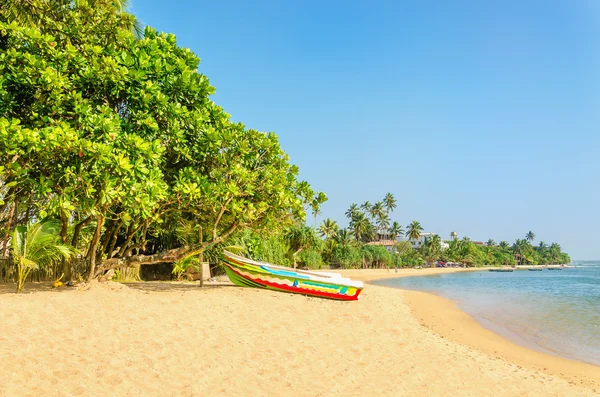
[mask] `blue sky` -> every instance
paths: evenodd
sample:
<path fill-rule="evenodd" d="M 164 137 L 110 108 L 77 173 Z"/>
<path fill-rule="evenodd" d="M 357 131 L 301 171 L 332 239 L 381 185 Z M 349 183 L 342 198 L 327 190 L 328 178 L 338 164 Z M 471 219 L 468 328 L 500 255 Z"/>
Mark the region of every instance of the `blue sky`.
<path fill-rule="evenodd" d="M 408 1 L 177 1 L 133 0 L 131 10 L 143 23 L 176 35 L 181 46 L 191 48 L 202 60 L 199 71 L 208 76 L 218 92 L 212 98 L 247 127 L 278 133 L 283 147 L 301 170 L 301 177 L 329 196 L 319 219 L 330 217 L 345 225 L 344 212 L 352 202 L 376 201 L 391 191 L 400 204 L 391 218 L 405 225 L 418 219 L 426 229 L 447 238 L 452 230 L 476 240 L 515 241 L 531 229 L 537 236 L 536 241 L 557 242 L 575 259 L 600 259 L 600 6 L 595 0 L 496 1 L 460 0 L 449 2 L 420 0 Z"/>

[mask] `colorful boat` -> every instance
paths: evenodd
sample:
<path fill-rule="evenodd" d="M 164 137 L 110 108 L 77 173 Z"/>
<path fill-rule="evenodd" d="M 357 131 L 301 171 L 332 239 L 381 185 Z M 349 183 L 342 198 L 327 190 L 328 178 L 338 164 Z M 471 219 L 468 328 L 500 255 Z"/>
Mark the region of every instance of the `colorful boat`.
<path fill-rule="evenodd" d="M 315 272 L 293 269 L 252 260 L 224 251 L 221 259 L 225 270 L 230 280 L 235 284 L 240 286 L 261 288 L 279 291 L 289 292 L 341 300 L 357 300 L 363 288 L 363 282 L 348 279 L 337 273 Z"/>

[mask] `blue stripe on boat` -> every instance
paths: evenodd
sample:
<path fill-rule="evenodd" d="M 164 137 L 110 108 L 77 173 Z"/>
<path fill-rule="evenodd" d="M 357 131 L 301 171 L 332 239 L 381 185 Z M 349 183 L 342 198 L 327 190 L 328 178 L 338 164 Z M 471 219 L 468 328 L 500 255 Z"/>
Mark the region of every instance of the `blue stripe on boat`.
<path fill-rule="evenodd" d="M 299 274 L 295 272 L 286 271 L 282 270 L 275 270 L 265 266 L 260 266 L 261 269 L 276 275 L 286 276 L 291 277 L 305 279 L 310 279 L 310 277 L 305 275 Z"/>
<path fill-rule="evenodd" d="M 334 289 L 338 289 L 341 287 L 338 285 L 326 284 L 318 282 L 311 281 L 307 281 L 303 280 L 302 283 L 303 284 L 321 287 L 323 288 Z"/>
<path fill-rule="evenodd" d="M 338 292 L 341 294 L 346 294 L 348 290 L 348 288 L 349 287 L 345 286 Z"/>

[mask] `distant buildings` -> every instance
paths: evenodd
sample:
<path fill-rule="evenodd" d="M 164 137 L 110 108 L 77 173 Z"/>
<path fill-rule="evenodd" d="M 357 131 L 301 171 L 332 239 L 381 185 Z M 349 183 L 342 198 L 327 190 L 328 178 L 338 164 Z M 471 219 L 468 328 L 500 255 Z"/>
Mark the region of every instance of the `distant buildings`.
<path fill-rule="evenodd" d="M 367 242 L 368 245 L 382 246 L 386 248 L 391 254 L 396 252 L 395 244 L 402 241 L 408 241 L 411 245 L 413 249 L 418 249 L 422 247 L 422 246 L 428 238 L 432 238 L 437 233 L 429 232 L 421 232 L 419 239 L 411 239 L 405 240 L 400 236 L 397 237 L 396 240 L 390 238 L 389 234 L 385 240 L 384 235 L 378 235 L 378 241 Z M 439 242 L 441 250 L 449 249 L 449 244 L 443 240 Z M 455 232 L 451 232 L 455 234 Z"/>

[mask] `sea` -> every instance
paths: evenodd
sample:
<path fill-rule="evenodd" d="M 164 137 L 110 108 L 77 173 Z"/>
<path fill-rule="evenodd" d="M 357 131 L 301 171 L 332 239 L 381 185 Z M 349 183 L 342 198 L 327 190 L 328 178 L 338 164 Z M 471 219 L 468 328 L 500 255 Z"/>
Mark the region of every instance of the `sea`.
<path fill-rule="evenodd" d="M 516 343 L 540 351 L 554 355 L 600 365 L 600 261 L 573 262 L 573 267 L 553 271 L 545 269 L 541 271 L 516 270 L 509 273 L 490 272 L 486 270 L 471 272 L 463 272 L 429 276 L 423 276 L 378 280 L 374 284 L 391 287 L 429 292 L 452 300 L 464 311 L 468 313 L 482 325 Z"/>

